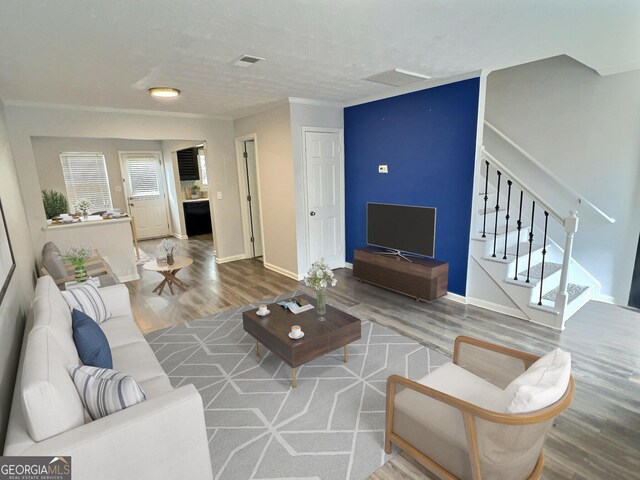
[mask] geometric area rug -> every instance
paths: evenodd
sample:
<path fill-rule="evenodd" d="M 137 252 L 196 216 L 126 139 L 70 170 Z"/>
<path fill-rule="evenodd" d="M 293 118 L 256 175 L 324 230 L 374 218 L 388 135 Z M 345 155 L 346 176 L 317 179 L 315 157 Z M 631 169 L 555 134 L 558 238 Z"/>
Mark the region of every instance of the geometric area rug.
<path fill-rule="evenodd" d="M 296 295 L 292 292 L 145 335 L 175 388 L 192 382 L 202 395 L 214 478 L 240 480 L 284 479 L 357 480 L 365 479 L 396 454 L 386 455 L 383 449 L 386 378 L 395 373 L 417 380 L 451 359 L 383 326 L 363 319 L 361 339 L 349 346 L 349 361 L 345 365 L 341 349 L 302 366 L 297 369 L 297 388 L 291 389 L 291 369 L 261 344 L 261 358 L 255 355 L 255 341 L 242 328 L 242 312 L 263 303 L 269 303 Z"/>

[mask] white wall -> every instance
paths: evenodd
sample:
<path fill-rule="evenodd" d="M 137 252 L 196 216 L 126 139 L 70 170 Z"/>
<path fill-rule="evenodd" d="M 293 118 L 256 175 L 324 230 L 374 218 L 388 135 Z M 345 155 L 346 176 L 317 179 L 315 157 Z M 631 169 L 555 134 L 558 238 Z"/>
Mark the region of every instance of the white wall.
<path fill-rule="evenodd" d="M 159 141 L 116 139 L 64 138 L 52 137 L 33 137 L 32 142 L 34 155 L 42 189 L 61 191 L 67 197 L 65 182 L 60 162 L 60 152 L 100 152 L 104 154 L 113 206 L 123 211 L 127 211 L 126 196 L 123 188 L 119 155 L 118 151 L 161 151 L 161 146 Z"/>
<path fill-rule="evenodd" d="M 16 263 L 16 269 L 0 307 L 0 446 L 4 443 L 7 421 L 9 414 L 26 315 L 34 293 L 35 263 L 32 241 L 28 226 L 24 221 L 25 211 L 20 187 L 8 136 L 2 103 L 0 101 L 0 173 L 0 196 Z M 35 189 L 35 196 L 39 198 L 39 190 Z M 32 192 L 32 188 L 26 191 Z"/>
<path fill-rule="evenodd" d="M 264 266 L 289 276 L 297 278 L 298 267 L 296 229 L 296 198 L 294 186 L 294 175 L 292 155 L 291 121 L 288 103 L 261 113 L 240 119 L 235 121 L 235 136 L 240 137 L 256 133 L 256 153 L 258 170 L 261 216 L 262 214 Z"/>
<path fill-rule="evenodd" d="M 617 221 L 613 225 L 583 215 L 574 245 L 575 258 L 602 283 L 601 298 L 623 305 L 627 304 L 640 226 L 638 211 L 638 191 L 640 187 L 640 71 L 631 72 L 603 77 L 570 58 L 561 56 L 491 73 L 488 78 L 486 104 L 486 118 L 568 184 Z"/>
<path fill-rule="evenodd" d="M 290 100 L 290 114 L 292 153 L 295 193 L 296 238 L 297 252 L 297 270 L 299 277 L 304 276 L 312 262 L 318 259 L 309 259 L 306 230 L 306 225 L 308 213 L 306 206 L 306 183 L 304 163 L 304 146 L 303 127 L 316 127 L 332 129 L 343 129 L 344 119 L 342 107 L 313 104 L 303 100 Z M 344 150 L 342 154 L 344 160 Z"/>
<path fill-rule="evenodd" d="M 40 190 L 37 169 L 30 137 L 49 136 L 54 137 L 116 138 L 150 140 L 201 139 L 208 145 L 207 167 L 218 191 L 223 192 L 223 200 L 215 200 L 214 231 L 218 232 L 216 249 L 219 256 L 226 257 L 242 254 L 241 222 L 235 161 L 233 124 L 232 120 L 224 120 L 192 115 L 147 114 L 102 110 L 59 108 L 47 106 L 33 106 L 21 104 L 6 105 L 5 112 L 10 141 L 16 162 L 16 167 L 22 190 L 31 192 Z M 45 224 L 44 210 L 39 195 L 27 195 L 25 199 L 25 207 L 36 253 L 41 249 L 44 239 L 42 228 Z M 34 188 L 35 181 L 38 185 Z"/>

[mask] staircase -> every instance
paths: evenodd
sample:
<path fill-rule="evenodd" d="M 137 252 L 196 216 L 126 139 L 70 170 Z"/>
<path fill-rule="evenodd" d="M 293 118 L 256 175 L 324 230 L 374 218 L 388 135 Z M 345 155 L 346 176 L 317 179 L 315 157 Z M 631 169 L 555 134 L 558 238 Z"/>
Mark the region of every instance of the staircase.
<path fill-rule="evenodd" d="M 476 178 L 476 198 L 474 204 L 474 227 L 471 237 L 470 254 L 482 269 L 511 300 L 529 321 L 563 331 L 567 320 L 593 297 L 599 295 L 600 283 L 571 256 L 574 235 L 577 231 L 578 223 L 577 213 L 573 211 L 564 216 L 549 206 L 537 195 L 488 152 L 483 150 L 482 174 Z"/>

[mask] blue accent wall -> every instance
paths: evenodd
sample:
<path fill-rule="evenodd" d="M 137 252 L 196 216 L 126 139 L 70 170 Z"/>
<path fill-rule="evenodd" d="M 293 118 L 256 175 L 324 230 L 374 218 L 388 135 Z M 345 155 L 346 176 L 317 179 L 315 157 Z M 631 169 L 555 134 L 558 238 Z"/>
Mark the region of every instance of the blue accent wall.
<path fill-rule="evenodd" d="M 346 108 L 344 112 L 345 155 L 346 243 L 346 257 L 348 262 L 353 262 L 353 250 L 366 245 L 366 202 L 376 202 L 437 207 L 435 258 L 449 263 L 449 276 L 448 291 L 465 296 L 468 260 L 479 91 L 479 78 L 459 82 Z M 389 168 L 389 174 L 378 174 L 378 164 L 386 164 Z"/>

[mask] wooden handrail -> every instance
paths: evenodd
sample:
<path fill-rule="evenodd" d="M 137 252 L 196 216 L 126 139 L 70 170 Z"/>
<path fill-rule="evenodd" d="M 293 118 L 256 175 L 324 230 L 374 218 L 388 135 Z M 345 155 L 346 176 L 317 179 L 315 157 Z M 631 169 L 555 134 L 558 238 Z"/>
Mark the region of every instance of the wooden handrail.
<path fill-rule="evenodd" d="M 574 196 L 580 205 L 586 205 L 596 212 L 600 216 L 609 223 L 615 223 L 615 219 L 608 215 L 561 179 L 534 157 L 520 146 L 503 132 L 486 120 L 483 122 L 487 126 L 501 138 L 550 177 L 573 196 Z M 518 182 L 523 187 L 525 186 L 520 182 Z"/>

